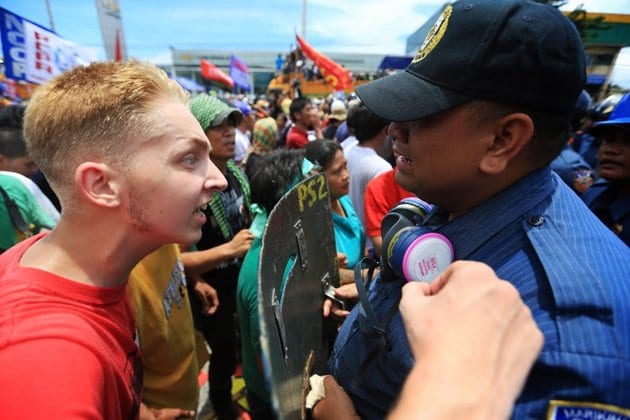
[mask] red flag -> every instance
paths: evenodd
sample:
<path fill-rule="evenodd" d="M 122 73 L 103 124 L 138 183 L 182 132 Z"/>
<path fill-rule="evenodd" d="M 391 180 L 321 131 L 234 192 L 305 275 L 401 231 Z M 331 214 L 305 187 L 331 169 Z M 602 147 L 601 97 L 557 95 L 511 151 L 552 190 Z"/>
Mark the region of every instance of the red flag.
<path fill-rule="evenodd" d="M 322 54 L 310 46 L 303 38 L 296 34 L 297 43 L 299 47 L 307 57 L 313 61 L 318 67 L 320 71 L 328 83 L 331 84 L 336 91 L 343 90 L 352 86 L 352 80 L 349 71 L 345 69 L 331 59 Z"/>
<path fill-rule="evenodd" d="M 209 80 L 218 82 L 225 85 L 230 88 L 233 88 L 234 84 L 233 80 L 220 69 L 206 59 L 201 59 L 200 62 L 201 71 L 201 75 L 205 78 Z"/>
<path fill-rule="evenodd" d="M 122 61 L 122 48 L 121 43 L 119 30 L 117 28 L 115 38 L 115 61 Z"/>

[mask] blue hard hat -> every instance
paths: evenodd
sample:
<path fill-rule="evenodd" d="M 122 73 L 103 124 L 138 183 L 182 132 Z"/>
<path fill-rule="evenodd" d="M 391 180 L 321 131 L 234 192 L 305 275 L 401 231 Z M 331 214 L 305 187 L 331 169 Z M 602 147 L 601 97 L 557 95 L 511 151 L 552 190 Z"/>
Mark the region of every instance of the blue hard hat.
<path fill-rule="evenodd" d="M 614 108 L 608 119 L 608 120 L 599 122 L 594 124 L 593 128 L 609 126 L 620 125 L 630 125 L 630 93 L 627 93 L 621 98 Z"/>
<path fill-rule="evenodd" d="M 616 93 L 609 96 L 597 103 L 592 107 L 591 113 L 591 117 L 595 122 L 599 121 L 603 121 L 609 119 L 610 115 L 615 107 L 623 96 L 624 94 Z"/>

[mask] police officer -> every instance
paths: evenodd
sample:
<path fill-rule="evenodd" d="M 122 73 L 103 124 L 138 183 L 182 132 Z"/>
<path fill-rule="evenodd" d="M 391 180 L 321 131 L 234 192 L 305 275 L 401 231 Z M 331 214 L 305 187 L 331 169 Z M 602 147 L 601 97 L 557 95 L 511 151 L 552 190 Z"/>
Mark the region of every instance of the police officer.
<path fill-rule="evenodd" d="M 584 90 L 582 90 L 575 107 L 571 120 L 572 134 L 563 150 L 560 153 L 551 163 L 551 169 L 559 175 L 563 181 L 577 193 L 581 194 L 593 184 L 594 180 L 594 174 L 591 165 L 588 164 L 581 155 L 576 152 L 572 146 L 575 139 L 582 135 L 580 129 L 583 121 L 587 118 L 592 104 L 592 100 L 589 94 Z"/>
<path fill-rule="evenodd" d="M 585 192 L 582 198 L 588 206 L 610 230 L 630 247 L 630 94 L 626 94 L 615 107 L 609 119 L 595 124 L 591 130 L 599 145 L 598 160 L 599 173 L 601 177 L 594 185 Z"/>
<path fill-rule="evenodd" d="M 397 165 L 396 182 L 436 206 L 420 223 L 449 239 L 456 259 L 482 261 L 516 287 L 544 335 L 544 346 L 510 415 L 518 419 L 561 418 L 568 413 L 587 412 L 590 417 L 609 417 L 628 412 L 630 381 L 630 249 L 618 240 L 548 166 L 566 144 L 570 118 L 586 77 L 583 45 L 573 24 L 554 7 L 525 0 L 459 0 L 445 6 L 430 24 L 434 23 L 406 71 L 357 87 L 358 96 L 372 112 L 391 122 L 388 133 L 396 139 Z M 340 329 L 329 364 L 337 381 L 350 396 L 361 418 L 383 418 L 399 394 L 414 361 L 397 308 L 405 278 L 379 279 L 368 289 L 372 311 L 353 309 Z M 367 318 L 377 318 L 377 326 Z"/>

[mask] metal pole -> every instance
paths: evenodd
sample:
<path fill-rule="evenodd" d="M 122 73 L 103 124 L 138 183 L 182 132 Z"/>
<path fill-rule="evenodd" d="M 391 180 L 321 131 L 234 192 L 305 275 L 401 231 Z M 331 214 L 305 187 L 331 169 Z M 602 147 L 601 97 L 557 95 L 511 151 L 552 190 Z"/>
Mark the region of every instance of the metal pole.
<path fill-rule="evenodd" d="M 306 29 L 307 23 L 307 0 L 303 0 L 302 3 L 302 36 L 305 40 L 307 37 Z"/>
<path fill-rule="evenodd" d="M 55 31 L 55 29 L 53 17 L 51 7 L 49 1 L 50 0 L 45 0 L 48 16 L 49 16 L 50 28 L 54 33 Z"/>
<path fill-rule="evenodd" d="M 171 62 L 172 60 L 171 69 L 172 77 L 174 78 L 178 75 L 176 74 L 175 61 L 175 49 L 173 46 L 169 46 L 169 47 L 171 54 Z"/>

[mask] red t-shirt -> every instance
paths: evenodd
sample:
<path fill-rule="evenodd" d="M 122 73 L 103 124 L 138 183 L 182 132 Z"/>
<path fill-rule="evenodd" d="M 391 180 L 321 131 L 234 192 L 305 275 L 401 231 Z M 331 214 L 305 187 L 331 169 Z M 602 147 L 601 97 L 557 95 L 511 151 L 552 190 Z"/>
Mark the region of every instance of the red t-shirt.
<path fill-rule="evenodd" d="M 290 129 L 287 135 L 286 144 L 287 149 L 298 149 L 303 148 L 309 143 L 308 136 L 308 132 L 303 130 L 298 127 L 294 125 Z"/>
<path fill-rule="evenodd" d="M 381 236 L 381 221 L 391 208 L 404 198 L 414 197 L 414 194 L 402 188 L 395 180 L 395 168 L 377 176 L 367 183 L 364 198 L 364 210 L 366 234 L 370 237 Z"/>
<path fill-rule="evenodd" d="M 19 261 L 26 250 L 44 235 L 38 235 L 20 243 L 0 256 L 0 408 L 3 417 L 11 418 L 92 419 L 134 419 L 138 417 L 142 384 L 142 360 L 135 342 L 133 315 L 127 300 L 126 287 L 100 288 L 76 282 L 42 270 L 20 266 Z"/>

